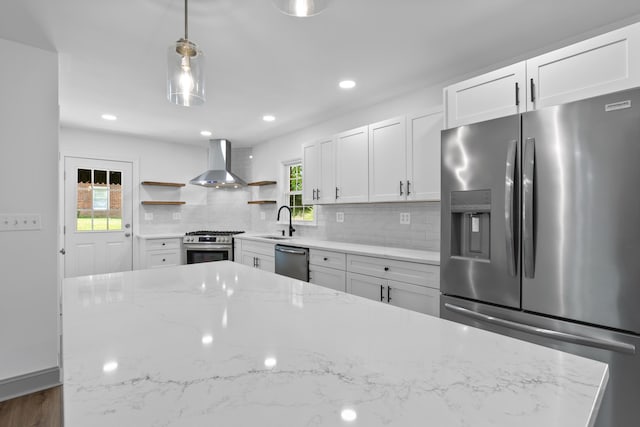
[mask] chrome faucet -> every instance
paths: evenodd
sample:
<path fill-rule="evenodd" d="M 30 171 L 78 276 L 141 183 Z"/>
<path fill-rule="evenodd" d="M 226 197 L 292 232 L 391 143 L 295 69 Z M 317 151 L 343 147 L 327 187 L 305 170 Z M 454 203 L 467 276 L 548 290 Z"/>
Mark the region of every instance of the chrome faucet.
<path fill-rule="evenodd" d="M 284 205 L 279 208 L 277 215 L 277 221 L 281 220 L 280 219 L 280 214 L 282 210 L 286 208 L 289 212 L 289 237 L 292 237 L 293 233 L 293 232 L 297 231 L 293 228 L 292 223 L 292 212 L 290 207 L 285 205 Z"/>

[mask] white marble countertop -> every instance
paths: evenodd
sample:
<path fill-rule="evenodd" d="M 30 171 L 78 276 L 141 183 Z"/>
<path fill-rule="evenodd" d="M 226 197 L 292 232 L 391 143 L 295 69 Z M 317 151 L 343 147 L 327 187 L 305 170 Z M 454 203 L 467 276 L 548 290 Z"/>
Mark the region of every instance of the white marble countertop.
<path fill-rule="evenodd" d="M 390 247 L 321 240 L 311 239 L 300 237 L 286 237 L 286 240 L 275 240 L 263 237 L 271 235 L 268 233 L 244 233 L 233 237 L 236 239 L 243 240 L 250 240 L 278 244 L 298 246 L 313 249 L 317 249 L 330 250 L 353 254 L 378 257 L 436 265 L 440 265 L 440 252 L 418 250 Z M 272 236 L 280 237 L 277 234 Z"/>
<path fill-rule="evenodd" d="M 581 427 L 590 425 L 609 374 L 605 364 L 521 341 L 228 262 L 218 262 L 66 279 L 63 284 L 63 336 L 64 418 L 66 427 L 105 426 L 296 426 L 436 426 Z"/>

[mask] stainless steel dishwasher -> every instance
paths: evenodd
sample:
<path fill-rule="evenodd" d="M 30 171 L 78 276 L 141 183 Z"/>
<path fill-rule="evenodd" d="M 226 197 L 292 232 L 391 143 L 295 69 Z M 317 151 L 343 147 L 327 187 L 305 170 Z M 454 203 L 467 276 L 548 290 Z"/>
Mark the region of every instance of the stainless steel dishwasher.
<path fill-rule="evenodd" d="M 275 273 L 290 277 L 307 282 L 309 281 L 309 249 L 300 247 L 281 245 L 279 244 L 275 246 Z"/>

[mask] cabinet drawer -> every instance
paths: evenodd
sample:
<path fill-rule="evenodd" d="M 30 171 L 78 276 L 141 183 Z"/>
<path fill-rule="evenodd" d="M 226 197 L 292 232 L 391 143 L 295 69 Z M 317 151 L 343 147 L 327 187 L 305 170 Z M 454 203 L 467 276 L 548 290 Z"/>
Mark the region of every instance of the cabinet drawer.
<path fill-rule="evenodd" d="M 349 254 L 347 257 L 347 271 L 368 275 L 385 279 L 398 281 L 439 289 L 440 280 L 439 273 L 439 266 L 387 259 Z"/>
<path fill-rule="evenodd" d="M 327 267 L 336 269 L 345 270 L 346 266 L 346 254 L 338 252 L 314 249 L 310 249 L 310 256 L 309 261 L 310 265 L 314 265 Z"/>
<path fill-rule="evenodd" d="M 253 253 L 265 255 L 273 257 L 275 255 L 274 248 L 274 244 L 257 242 L 245 240 L 242 243 L 242 251 L 245 252 L 253 252 Z"/>
<path fill-rule="evenodd" d="M 180 252 L 176 251 L 169 251 L 165 252 L 161 251 L 151 252 L 147 254 L 147 268 L 154 268 L 172 266 L 176 266 L 181 264 Z"/>
<path fill-rule="evenodd" d="M 339 291 L 346 292 L 346 272 L 343 270 L 314 265 L 310 265 L 309 268 L 310 283 L 330 288 Z"/>
<path fill-rule="evenodd" d="M 148 239 L 146 243 L 146 250 L 151 251 L 155 250 L 170 249 L 180 249 L 181 245 L 181 239 L 177 238 L 172 239 Z"/>

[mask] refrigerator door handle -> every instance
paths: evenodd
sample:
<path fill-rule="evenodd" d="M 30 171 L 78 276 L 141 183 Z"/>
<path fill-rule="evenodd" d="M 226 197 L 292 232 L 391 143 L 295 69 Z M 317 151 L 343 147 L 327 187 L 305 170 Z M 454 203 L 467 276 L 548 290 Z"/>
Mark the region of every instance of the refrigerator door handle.
<path fill-rule="evenodd" d="M 506 164 L 505 187 L 505 209 L 504 213 L 505 217 L 506 254 L 508 266 L 508 271 L 511 276 L 516 276 L 516 255 L 514 233 L 514 214 L 513 210 L 514 202 L 515 180 L 515 170 L 517 143 L 516 139 L 509 142 L 507 153 Z"/>
<path fill-rule="evenodd" d="M 523 177 L 523 251 L 524 275 L 527 278 L 533 278 L 535 274 L 534 249 L 534 210 L 535 158 L 535 138 L 527 138 L 525 143 L 524 154 Z"/>
<path fill-rule="evenodd" d="M 480 313 L 449 303 L 444 303 L 445 308 L 453 312 L 472 319 L 539 336 L 546 338 L 592 347 L 633 355 L 636 351 L 635 345 L 624 342 L 590 337 L 566 333 L 519 323 Z"/>

